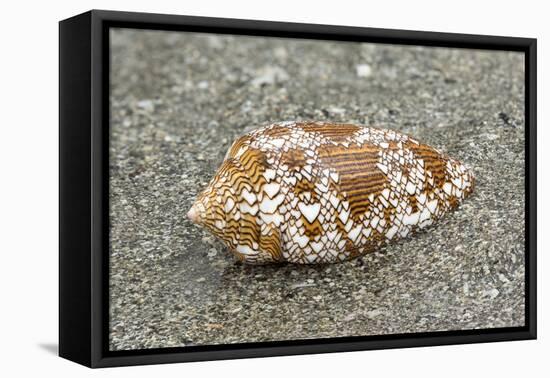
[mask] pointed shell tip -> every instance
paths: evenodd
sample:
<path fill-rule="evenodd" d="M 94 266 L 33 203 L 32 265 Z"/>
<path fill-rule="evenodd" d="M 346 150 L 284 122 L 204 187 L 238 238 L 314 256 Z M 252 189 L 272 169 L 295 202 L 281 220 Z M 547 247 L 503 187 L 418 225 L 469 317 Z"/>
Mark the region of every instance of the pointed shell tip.
<path fill-rule="evenodd" d="M 198 213 L 195 208 L 195 206 L 192 206 L 188 212 L 187 215 L 188 219 L 192 220 L 191 221 L 196 223 L 198 219 Z"/>

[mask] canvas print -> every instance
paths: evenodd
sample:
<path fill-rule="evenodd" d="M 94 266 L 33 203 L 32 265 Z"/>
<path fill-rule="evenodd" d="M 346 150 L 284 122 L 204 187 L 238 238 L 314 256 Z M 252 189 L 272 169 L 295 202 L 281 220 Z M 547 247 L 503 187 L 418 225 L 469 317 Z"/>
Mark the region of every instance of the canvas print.
<path fill-rule="evenodd" d="M 110 351 L 229 344 L 520 327 L 525 325 L 525 54 L 518 52 L 150 30 L 111 28 L 109 80 L 109 305 L 108 344 Z"/>

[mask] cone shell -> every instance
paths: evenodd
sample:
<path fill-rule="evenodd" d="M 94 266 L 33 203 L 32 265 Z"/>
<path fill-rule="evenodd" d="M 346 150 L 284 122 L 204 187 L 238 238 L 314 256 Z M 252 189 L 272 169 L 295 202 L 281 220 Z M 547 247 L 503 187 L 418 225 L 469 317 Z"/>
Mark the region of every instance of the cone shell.
<path fill-rule="evenodd" d="M 188 215 L 195 223 L 205 227 L 222 240 L 238 259 L 248 263 L 288 262 L 306 264 L 337 262 L 356 257 L 374 250 L 386 242 L 408 236 L 417 230 L 430 225 L 459 204 L 473 190 L 474 176 L 463 164 L 406 135 L 389 130 L 354 125 L 313 122 L 282 122 L 255 130 L 237 139 L 230 148 L 224 161 L 206 189 L 200 193 Z"/>

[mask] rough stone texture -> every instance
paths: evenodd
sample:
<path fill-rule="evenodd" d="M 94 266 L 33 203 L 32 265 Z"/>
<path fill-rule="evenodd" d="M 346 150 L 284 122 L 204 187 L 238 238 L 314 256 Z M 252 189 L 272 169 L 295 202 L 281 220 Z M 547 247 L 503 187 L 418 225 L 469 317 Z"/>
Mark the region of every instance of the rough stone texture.
<path fill-rule="evenodd" d="M 112 60 L 110 173 L 111 229 L 110 274 L 110 348 L 114 350 L 297 339 L 518 326 L 524 325 L 524 55 L 506 52 L 190 34 L 174 32 L 116 30 L 111 33 Z M 246 266 L 236 263 L 219 242 L 184 217 L 194 198 L 215 172 L 231 142 L 242 133 L 263 125 L 282 120 L 322 120 L 380 126 L 404 132 L 445 151 L 474 169 L 476 177 L 476 191 L 454 212 L 421 233 L 359 259 L 335 265 L 305 266 Z"/>

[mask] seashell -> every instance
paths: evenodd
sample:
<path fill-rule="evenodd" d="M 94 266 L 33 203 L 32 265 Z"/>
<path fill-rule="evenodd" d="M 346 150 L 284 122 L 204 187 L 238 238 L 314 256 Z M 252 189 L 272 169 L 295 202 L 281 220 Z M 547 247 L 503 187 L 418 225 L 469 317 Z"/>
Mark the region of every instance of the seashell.
<path fill-rule="evenodd" d="M 432 224 L 460 203 L 473 190 L 474 180 L 472 172 L 459 162 L 409 136 L 390 130 L 355 125 L 315 122 L 281 122 L 255 130 L 237 139 L 230 148 L 223 163 L 207 187 L 199 195 L 188 213 L 189 218 L 221 239 L 237 258 L 247 263 L 257 264 L 279 262 L 306 264 L 339 262 L 371 252 L 387 242 L 405 237 Z"/>

